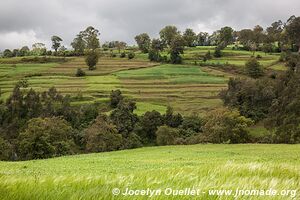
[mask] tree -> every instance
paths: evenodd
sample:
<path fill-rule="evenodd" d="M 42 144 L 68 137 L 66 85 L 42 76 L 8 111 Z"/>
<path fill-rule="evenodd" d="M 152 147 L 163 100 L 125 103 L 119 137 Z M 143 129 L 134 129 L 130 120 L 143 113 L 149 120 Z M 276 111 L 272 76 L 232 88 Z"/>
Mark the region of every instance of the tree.
<path fill-rule="evenodd" d="M 196 34 L 195 33 L 192 29 L 188 28 L 187 28 L 183 34 L 183 38 L 185 41 L 187 46 L 191 47 L 195 45 L 196 38 Z"/>
<path fill-rule="evenodd" d="M 113 108 L 117 108 L 117 107 L 121 100 L 122 101 L 123 99 L 122 92 L 119 90 L 113 90 L 110 95 L 110 106 Z"/>
<path fill-rule="evenodd" d="M 300 17 L 291 17 L 286 27 L 286 32 L 289 39 L 292 43 L 297 45 L 298 47 L 298 53 L 300 53 Z"/>
<path fill-rule="evenodd" d="M 12 54 L 13 57 L 15 57 L 19 56 L 19 49 L 13 49 Z"/>
<path fill-rule="evenodd" d="M 197 45 L 200 46 L 205 46 L 210 44 L 208 44 L 208 40 L 209 34 L 206 32 L 200 32 L 197 36 Z"/>
<path fill-rule="evenodd" d="M 250 29 L 244 29 L 238 32 L 238 41 L 248 50 L 250 50 L 250 45 L 253 43 L 254 39 L 254 34 L 252 30 Z"/>
<path fill-rule="evenodd" d="M 84 131 L 84 135 L 86 146 L 86 151 L 89 152 L 97 152 L 110 151 L 117 150 L 121 147 L 122 141 L 122 135 L 118 133 L 118 132 L 116 128 L 108 118 L 107 116 L 103 115 L 99 115 L 95 121 L 86 129 Z"/>
<path fill-rule="evenodd" d="M 206 122 L 203 128 L 204 134 L 208 139 L 209 142 L 216 143 L 244 143 L 249 141 L 249 134 L 248 127 L 253 124 L 253 121 L 245 117 L 240 115 L 238 111 L 231 111 L 225 108 L 221 108 L 210 112 L 206 118 Z"/>
<path fill-rule="evenodd" d="M 85 61 L 86 63 L 89 68 L 89 70 L 95 70 L 99 59 L 99 55 L 97 51 L 95 50 L 89 50 L 86 52 L 86 56 Z"/>
<path fill-rule="evenodd" d="M 12 146 L 9 142 L 5 140 L 1 137 L 0 138 L 0 160 L 10 160 L 11 158 L 13 153 Z"/>
<path fill-rule="evenodd" d="M 257 122 L 260 120 L 265 119 L 268 115 L 270 106 L 276 97 L 275 88 L 275 84 L 273 79 L 265 78 L 256 80 L 252 79 L 231 78 L 228 83 L 228 89 L 224 90 L 220 93 L 220 96 L 223 101 L 225 106 L 232 108 L 238 109 L 240 113 L 244 116 L 252 119 Z"/>
<path fill-rule="evenodd" d="M 85 30 L 80 32 L 80 35 L 82 35 L 82 37 L 85 43 L 85 47 L 90 50 L 94 50 L 98 48 L 100 48 L 100 43 L 98 37 L 100 34 L 99 30 L 98 30 L 91 26 L 90 26 L 85 29 Z"/>
<path fill-rule="evenodd" d="M 272 23 L 270 27 L 267 27 L 266 31 L 267 33 L 267 38 L 268 42 L 273 43 L 277 41 L 279 42 L 278 46 L 280 47 L 280 42 L 281 36 L 283 29 L 283 24 L 281 20 L 277 21 L 273 23 Z"/>
<path fill-rule="evenodd" d="M 183 119 L 181 115 L 181 114 L 174 115 L 174 112 L 172 107 L 168 106 L 165 114 L 164 117 L 165 124 L 171 127 L 175 128 L 179 127 L 182 123 Z"/>
<path fill-rule="evenodd" d="M 260 77 L 263 76 L 264 72 L 262 67 L 259 62 L 258 62 L 256 58 L 251 58 L 246 62 L 245 67 L 246 72 L 250 77 L 255 78 L 255 79 Z"/>
<path fill-rule="evenodd" d="M 170 45 L 170 55 L 171 63 L 176 64 L 180 64 L 182 61 L 181 54 L 183 54 L 185 43 L 185 41 L 182 36 L 178 35 L 176 35 L 173 39 Z"/>
<path fill-rule="evenodd" d="M 21 56 L 27 56 L 29 54 L 30 50 L 28 46 L 25 46 L 21 48 L 19 52 L 19 56 L 23 57 Z"/>
<path fill-rule="evenodd" d="M 256 45 L 258 48 L 261 42 L 262 43 L 264 40 L 265 35 L 264 35 L 263 31 L 265 30 L 260 26 L 258 25 L 254 27 L 253 32 L 253 41 Z"/>
<path fill-rule="evenodd" d="M 162 60 L 161 59 L 160 52 L 164 49 L 164 45 L 163 45 L 162 41 L 161 41 L 158 39 L 153 39 L 151 43 L 151 45 L 148 57 L 151 60 L 149 61 L 154 61 L 158 62 Z"/>
<path fill-rule="evenodd" d="M 219 40 L 219 45 L 223 47 L 224 48 L 228 45 L 233 43 L 234 38 L 233 35 L 234 30 L 230 27 L 226 26 L 226 27 L 221 28 L 219 38 L 220 42 Z"/>
<path fill-rule="evenodd" d="M 135 39 L 137 43 L 139 48 L 142 52 L 143 53 L 148 53 L 150 46 L 151 40 L 148 34 L 147 33 L 143 33 L 141 34 L 136 36 Z"/>
<path fill-rule="evenodd" d="M 133 59 L 135 57 L 135 53 L 133 52 L 129 52 L 128 55 L 128 59 Z"/>
<path fill-rule="evenodd" d="M 52 43 L 52 47 L 55 51 L 56 53 L 58 49 L 61 45 L 62 40 L 63 41 L 59 36 L 52 36 L 51 39 Z"/>
<path fill-rule="evenodd" d="M 160 126 L 156 132 L 156 143 L 159 145 L 172 145 L 176 144 L 176 140 L 179 136 L 179 132 L 178 129 L 169 127 L 167 126 Z"/>
<path fill-rule="evenodd" d="M 218 45 L 215 49 L 214 53 L 214 57 L 218 58 L 222 57 L 222 54 L 221 49 Z"/>
<path fill-rule="evenodd" d="M 79 56 L 84 55 L 84 51 L 86 47 L 85 41 L 83 40 L 83 36 L 82 34 L 78 34 L 71 44 L 71 45 L 73 48 L 75 52 L 75 54 Z"/>
<path fill-rule="evenodd" d="M 34 55 L 40 56 L 45 55 L 47 50 L 46 49 L 45 44 L 41 43 L 36 43 L 32 45 L 32 51 Z"/>
<path fill-rule="evenodd" d="M 163 125 L 164 123 L 164 119 L 162 115 L 158 112 L 156 111 L 147 111 L 140 119 L 140 121 L 137 126 L 136 125 L 135 131 L 144 141 L 144 143 L 153 142 L 155 141 L 156 137 L 156 132 L 158 127 Z"/>
<path fill-rule="evenodd" d="M 119 54 L 121 50 L 122 49 L 126 49 L 124 48 L 128 45 L 124 42 L 120 41 L 115 41 L 115 46 L 118 50 Z"/>
<path fill-rule="evenodd" d="M 172 26 L 167 26 L 165 27 L 161 30 L 159 34 L 160 34 L 161 41 L 162 41 L 164 45 L 168 45 L 170 46 L 172 41 L 173 41 L 175 37 L 179 35 L 180 33 L 177 28 L 178 27 Z"/>
<path fill-rule="evenodd" d="M 110 118 L 115 125 L 116 125 L 118 132 L 122 134 L 125 138 L 126 137 L 128 136 L 130 132 L 132 132 L 138 119 L 137 115 L 133 113 L 136 108 L 136 103 L 130 100 L 123 100 L 121 101 L 120 101 L 116 109 L 111 112 L 110 117 Z"/>
<path fill-rule="evenodd" d="M 7 49 L 5 49 L 3 53 L 3 57 L 8 58 L 13 57 L 13 54 L 11 50 Z"/>
<path fill-rule="evenodd" d="M 290 69 L 283 75 L 278 78 L 276 88 L 275 86 L 274 93 L 278 94 L 278 98 L 271 103 L 269 109 L 269 113 L 268 117 L 265 122 L 265 126 L 275 134 L 274 142 L 283 143 L 300 143 L 300 89 L 300 61 L 297 66 L 294 70 Z"/>
<path fill-rule="evenodd" d="M 72 129 L 70 125 L 64 120 L 60 118 L 56 117 L 50 118 L 35 118 L 30 120 L 25 131 L 20 134 L 19 139 L 19 152 L 22 159 L 40 159 L 47 158 L 64 155 L 72 153 L 72 147 L 74 144 L 72 137 Z"/>

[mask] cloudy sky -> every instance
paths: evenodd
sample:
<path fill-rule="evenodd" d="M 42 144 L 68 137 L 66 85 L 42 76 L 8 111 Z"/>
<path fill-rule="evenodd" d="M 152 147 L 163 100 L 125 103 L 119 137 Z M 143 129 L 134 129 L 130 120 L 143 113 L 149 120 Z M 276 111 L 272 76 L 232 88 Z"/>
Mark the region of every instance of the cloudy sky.
<path fill-rule="evenodd" d="M 0 5 L 0 50 L 7 48 L 18 48 L 25 45 L 31 46 L 34 42 L 42 42 L 50 46 L 50 39 L 52 35 L 62 36 L 64 45 L 68 46 L 76 34 L 86 27 L 91 25 L 100 30 L 101 34 L 100 38 L 101 42 L 113 40 L 122 40 L 130 44 L 134 44 L 134 36 L 145 31 L 153 37 L 157 37 L 159 30 L 166 25 L 176 25 L 181 31 L 188 27 L 192 28 L 197 32 L 204 31 L 211 32 L 224 26 L 231 26 L 236 29 L 252 27 L 258 24 L 266 26 L 279 19 L 286 20 L 290 15 L 300 15 L 300 0 L 1 0 Z"/>

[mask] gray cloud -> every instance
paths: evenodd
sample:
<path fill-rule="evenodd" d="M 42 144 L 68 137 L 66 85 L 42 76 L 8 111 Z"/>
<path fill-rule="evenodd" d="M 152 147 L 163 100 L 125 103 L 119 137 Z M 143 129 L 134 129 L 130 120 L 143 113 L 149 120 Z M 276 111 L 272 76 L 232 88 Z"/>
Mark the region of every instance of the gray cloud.
<path fill-rule="evenodd" d="M 166 25 L 172 24 L 178 26 L 182 31 L 187 27 L 193 28 L 196 32 L 217 30 L 223 26 L 227 25 L 237 29 L 252 27 L 258 24 L 266 26 L 279 19 L 286 20 L 289 16 L 298 14 L 300 10 L 300 0 L 294 0 L 279 1 L 269 0 L 164 0 L 109 0 L 50 0 L 11 0 L 1 2 L 0 7 L 0 49 L 11 48 L 17 48 L 23 45 L 30 45 L 35 42 L 43 42 L 50 46 L 50 37 L 53 35 L 60 35 L 64 40 L 64 45 L 68 46 L 76 34 L 87 26 L 91 25 L 99 29 L 101 33 L 101 42 L 112 40 L 123 40 L 130 44 L 134 43 L 133 37 L 138 33 L 147 32 L 152 36 L 157 37 L 159 30 Z"/>

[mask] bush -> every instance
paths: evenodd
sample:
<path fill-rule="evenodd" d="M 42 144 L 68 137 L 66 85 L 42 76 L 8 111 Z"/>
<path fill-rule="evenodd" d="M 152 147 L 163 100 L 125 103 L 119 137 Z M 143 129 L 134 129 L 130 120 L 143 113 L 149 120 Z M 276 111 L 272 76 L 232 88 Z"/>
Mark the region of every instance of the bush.
<path fill-rule="evenodd" d="M 135 56 L 136 55 L 132 52 L 131 52 L 129 53 L 128 54 L 128 59 L 133 59 Z"/>
<path fill-rule="evenodd" d="M 84 136 L 86 144 L 86 151 L 89 152 L 100 152 L 117 150 L 121 147 L 122 141 L 122 135 L 119 134 L 116 128 L 108 118 L 108 117 L 104 115 L 100 115 L 96 119 L 91 126 L 84 130 Z"/>
<path fill-rule="evenodd" d="M 256 57 L 256 59 L 262 59 L 262 56 L 258 54 Z"/>
<path fill-rule="evenodd" d="M 214 57 L 218 58 L 222 57 L 222 53 L 220 48 L 218 47 L 217 46 L 214 52 Z"/>
<path fill-rule="evenodd" d="M 56 117 L 50 118 L 37 118 L 31 119 L 28 123 L 27 127 L 24 132 L 20 134 L 19 139 L 19 152 L 21 156 L 21 159 L 42 159 L 47 158 L 69 154 L 73 152 L 72 148 L 74 144 L 72 137 L 72 133 L 73 131 L 70 125 L 64 120 L 60 118 Z"/>
<path fill-rule="evenodd" d="M 212 59 L 212 57 L 210 51 L 209 51 L 204 55 L 203 60 L 205 62 L 208 60 Z"/>
<path fill-rule="evenodd" d="M 87 65 L 89 68 L 89 70 L 95 70 L 99 59 L 99 55 L 97 51 L 95 50 L 90 50 L 86 52 L 86 56 L 85 60 Z"/>
<path fill-rule="evenodd" d="M 156 141 L 158 145 L 172 145 L 176 144 L 177 140 L 179 136 L 179 132 L 178 129 L 169 127 L 167 126 L 160 126 L 156 132 Z"/>
<path fill-rule="evenodd" d="M 245 68 L 247 75 L 251 77 L 251 78 L 255 78 L 256 79 L 264 75 L 264 72 L 262 67 L 259 62 L 258 62 L 256 58 L 250 58 L 245 65 Z"/>
<path fill-rule="evenodd" d="M 120 55 L 120 58 L 125 58 L 126 57 L 126 53 L 124 52 L 123 51 Z"/>
<path fill-rule="evenodd" d="M 75 77 L 82 77 L 86 75 L 84 71 L 80 68 L 78 68 L 75 75 L 77 76 Z"/>
<path fill-rule="evenodd" d="M 248 127 L 253 124 L 252 120 L 240 115 L 239 111 L 231 111 L 225 108 L 217 109 L 209 113 L 206 118 L 206 122 L 203 129 L 205 135 L 208 139 L 209 142 L 216 143 L 244 143 L 249 142 L 249 134 Z"/>

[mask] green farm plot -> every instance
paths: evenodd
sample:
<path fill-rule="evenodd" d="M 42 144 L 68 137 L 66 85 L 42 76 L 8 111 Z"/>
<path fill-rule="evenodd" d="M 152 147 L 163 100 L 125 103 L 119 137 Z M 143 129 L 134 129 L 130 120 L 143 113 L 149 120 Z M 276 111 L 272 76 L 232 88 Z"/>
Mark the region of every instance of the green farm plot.
<path fill-rule="evenodd" d="M 125 94 L 134 98 L 139 102 L 143 102 L 154 103 L 160 105 L 168 106 L 169 105 L 175 108 L 175 110 L 184 114 L 190 114 L 194 112 L 201 112 L 221 105 L 221 101 L 218 97 L 219 92 L 226 87 L 226 83 L 228 78 L 226 74 L 219 72 L 215 75 L 209 72 L 201 70 L 200 66 L 180 65 L 163 65 L 154 67 L 142 69 L 122 71 L 115 73 L 117 77 L 121 80 L 121 85 L 125 90 Z"/>
<path fill-rule="evenodd" d="M 69 58 L 64 62 L 60 63 L 52 63 L 38 64 L 32 63 L 6 64 L 0 64 L 0 77 L 1 99 L 7 98 L 15 85 L 20 80 L 27 80 L 29 87 L 41 92 L 47 90 L 51 87 L 56 87 L 58 91 L 64 94 L 71 94 L 73 97 L 82 96 L 82 99 L 74 98 L 72 104 L 79 104 L 95 102 L 104 102 L 108 101 L 111 90 L 120 89 L 125 96 L 136 100 L 138 104 L 136 113 L 140 114 L 155 109 L 163 113 L 169 105 L 174 107 L 175 111 L 185 114 L 190 114 L 193 112 L 199 112 L 203 113 L 209 109 L 222 105 L 221 101 L 218 97 L 218 93 L 226 87 L 226 83 L 230 75 L 220 71 L 197 66 L 185 65 L 175 65 L 154 63 L 147 61 L 145 54 L 136 53 L 136 58 L 131 60 L 127 58 L 121 58 L 101 57 L 97 66 L 96 70 L 89 71 L 86 65 L 83 57 Z M 82 68 L 86 73 L 86 77 L 75 77 L 75 73 L 78 68 Z M 8 63 L 11 61 L 6 59 L 4 63 Z M 10 62 L 18 62 L 15 58 Z M 206 50 L 198 47 L 196 50 Z"/>
<path fill-rule="evenodd" d="M 280 55 L 278 54 L 267 54 L 263 52 L 259 51 L 258 51 L 253 54 L 253 52 L 246 51 L 240 50 L 232 50 L 232 49 L 228 47 L 222 51 L 223 56 L 220 58 L 214 58 L 205 62 L 207 65 L 214 64 L 229 64 L 234 65 L 238 67 L 243 67 L 247 61 L 251 56 L 262 56 L 259 60 L 260 63 L 265 67 L 266 67 L 270 66 L 279 61 L 278 60 Z M 214 49 L 216 47 L 197 47 L 195 48 L 187 48 L 183 56 L 184 60 L 184 62 L 190 64 L 194 64 L 195 62 L 199 63 L 203 63 L 202 58 L 209 50 L 211 54 L 213 57 Z"/>
<path fill-rule="evenodd" d="M 33 200 L 42 199 L 54 200 L 73 199 L 132 199 L 132 196 L 113 195 L 112 190 L 117 187 L 121 192 L 125 192 L 126 188 L 133 189 L 164 189 L 169 188 L 176 189 L 195 188 L 201 190 L 201 194 L 197 196 L 168 196 L 162 195 L 151 197 L 155 199 L 199 199 L 207 200 L 214 199 L 267 199 L 274 200 L 299 199 L 300 181 L 300 172 L 299 145 L 261 145 L 255 144 L 233 145 L 209 145 L 175 146 L 155 147 L 104 153 L 70 156 L 51 159 L 20 162 L 0 162 L 0 199 L 4 200 L 19 199 L 29 199 Z M 288 190 L 295 191 L 285 196 L 278 195 L 274 196 L 241 196 L 234 198 L 235 189 L 260 190 L 267 190 L 272 189 L 277 191 Z M 209 190 L 233 190 L 233 194 L 226 196 L 209 195 Z M 134 196 L 134 199 L 146 199 L 150 196 Z"/>
<path fill-rule="evenodd" d="M 12 77 L 20 75 L 27 75 L 34 74 L 45 71 L 58 65 L 59 64 L 53 63 L 47 63 L 45 64 L 0 64 L 0 76 L 3 77 L 3 76 Z"/>

